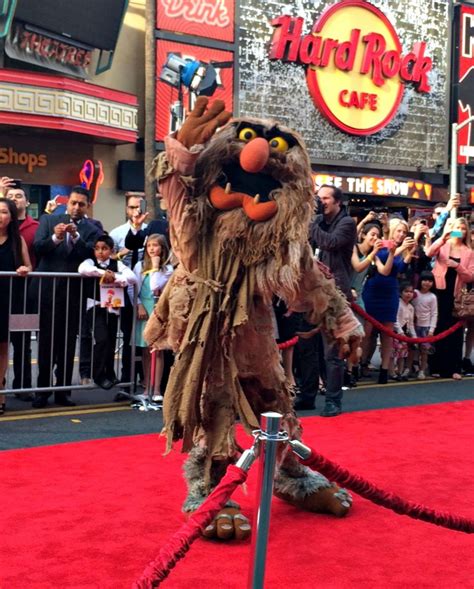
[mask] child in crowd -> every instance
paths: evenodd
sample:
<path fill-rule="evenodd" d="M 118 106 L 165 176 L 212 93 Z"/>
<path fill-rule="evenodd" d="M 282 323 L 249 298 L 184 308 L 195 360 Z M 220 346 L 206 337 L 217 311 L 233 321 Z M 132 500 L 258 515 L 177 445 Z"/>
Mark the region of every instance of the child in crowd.
<path fill-rule="evenodd" d="M 98 278 L 93 284 L 86 285 L 88 297 L 86 303 L 88 318 L 93 329 L 95 343 L 93 353 L 93 376 L 95 384 L 105 389 L 110 389 L 118 382 L 114 368 L 114 359 L 118 317 L 120 313 L 120 308 L 100 306 L 100 284 L 106 284 L 121 287 L 125 287 L 137 283 L 134 273 L 121 262 L 111 258 L 114 248 L 114 240 L 108 235 L 101 235 L 95 240 L 94 251 L 94 258 L 87 259 L 80 264 L 78 272 L 84 276 Z"/>
<path fill-rule="evenodd" d="M 419 289 L 415 289 L 415 296 L 412 303 L 415 309 L 415 329 L 418 337 L 423 337 L 432 336 L 436 328 L 438 315 L 438 304 L 436 295 L 430 291 L 434 284 L 434 276 L 430 271 L 425 271 L 420 274 Z M 420 352 L 420 367 L 417 378 L 421 380 L 425 379 L 428 366 L 428 355 L 433 349 L 432 345 L 428 343 L 424 343 L 419 346 Z"/>
<path fill-rule="evenodd" d="M 172 274 L 174 268 L 169 262 L 170 253 L 165 236 L 158 234 L 151 234 L 146 241 L 144 259 L 135 265 L 134 272 L 138 282 L 137 316 L 136 333 L 136 346 L 143 348 L 142 359 L 145 378 L 145 390 L 149 392 L 152 369 L 154 373 L 154 389 L 151 393 L 153 401 L 160 403 L 163 399 L 160 388 L 163 371 L 163 355 L 161 351 L 156 352 L 156 361 L 155 366 L 151 366 L 151 353 L 143 337 L 143 333 L 146 322 L 151 313 L 158 298 Z"/>
<path fill-rule="evenodd" d="M 412 285 L 408 282 L 402 282 L 400 286 L 400 298 L 397 315 L 397 319 L 394 325 L 394 332 L 412 337 L 416 337 L 414 322 L 414 308 L 411 303 L 414 296 L 414 290 Z M 409 343 L 398 340 L 393 338 L 392 359 L 392 363 L 394 370 L 391 376 L 396 380 L 408 380 L 409 368 L 408 370 L 407 360 L 409 353 Z"/>

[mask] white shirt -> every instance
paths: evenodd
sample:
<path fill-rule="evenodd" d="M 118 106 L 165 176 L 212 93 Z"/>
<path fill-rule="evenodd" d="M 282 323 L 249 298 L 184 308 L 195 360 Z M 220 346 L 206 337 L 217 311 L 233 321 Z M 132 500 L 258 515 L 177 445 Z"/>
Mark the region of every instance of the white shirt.
<path fill-rule="evenodd" d="M 131 228 L 136 235 L 137 229 L 134 230 L 132 223 L 129 220 L 125 223 L 115 228 L 111 231 L 109 235 L 114 241 L 117 252 L 125 247 L 125 240 L 128 233 Z M 132 260 L 132 253 L 128 253 L 122 260 L 127 267 L 131 268 Z M 138 251 L 139 257 L 142 257 L 143 253 L 143 248 Z M 141 229 L 145 229 L 148 226 L 145 222 L 141 227 Z"/>
<path fill-rule="evenodd" d="M 410 337 L 416 337 L 416 334 L 414 326 L 414 308 L 411 303 L 405 303 L 400 297 L 398 310 L 397 315 L 397 319 L 394 325 L 394 331 L 397 333 L 402 333 L 406 332 Z"/>
<path fill-rule="evenodd" d="M 437 325 L 438 311 L 438 303 L 436 295 L 431 292 L 423 293 L 416 289 L 415 290 L 416 295 L 412 302 L 415 309 L 415 324 L 420 327 L 429 327 L 430 331 L 434 331 Z"/>
<path fill-rule="evenodd" d="M 111 259 L 109 259 L 102 263 L 100 268 L 96 266 L 93 259 L 86 259 L 79 265 L 78 272 L 83 276 L 100 278 L 104 275 L 108 268 Z M 138 282 L 133 271 L 120 261 L 117 262 L 118 269 L 115 275 L 114 285 L 121 287 L 132 286 Z M 96 305 L 100 305 L 100 301 L 94 300 L 96 299 L 87 298 L 86 305 L 87 311 Z M 109 312 L 113 312 L 119 315 L 119 310 L 115 310 L 109 309 Z"/>

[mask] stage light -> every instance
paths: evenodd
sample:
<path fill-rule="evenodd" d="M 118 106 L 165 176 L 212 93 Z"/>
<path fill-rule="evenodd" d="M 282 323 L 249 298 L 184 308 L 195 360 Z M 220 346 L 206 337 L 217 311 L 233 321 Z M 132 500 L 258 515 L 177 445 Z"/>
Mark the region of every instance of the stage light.
<path fill-rule="evenodd" d="M 188 89 L 198 96 L 199 95 L 211 96 L 217 88 L 217 74 L 215 68 L 211 64 L 207 64 L 198 60 L 184 59 L 176 54 L 169 54 L 160 74 L 160 80 L 180 90 L 181 85 Z"/>

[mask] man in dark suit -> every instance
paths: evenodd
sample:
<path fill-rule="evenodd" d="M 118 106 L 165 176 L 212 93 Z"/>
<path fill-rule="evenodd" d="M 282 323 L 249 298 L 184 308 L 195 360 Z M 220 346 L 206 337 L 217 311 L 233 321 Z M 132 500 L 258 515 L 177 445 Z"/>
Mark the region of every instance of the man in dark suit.
<path fill-rule="evenodd" d="M 38 388 L 52 387 L 53 371 L 56 376 L 56 387 L 71 385 L 72 378 L 76 339 L 78 332 L 80 311 L 79 280 L 72 278 L 51 278 L 40 278 L 39 291 L 40 319 L 40 336 L 38 348 Z M 92 257 L 94 242 L 99 233 L 98 228 L 85 217 L 89 201 L 89 192 L 80 186 L 76 186 L 71 190 L 65 214 L 51 215 L 42 215 L 34 241 L 34 248 L 40 261 L 37 267 L 37 272 L 77 272 L 79 264 L 86 259 Z M 55 402 L 60 405 L 74 406 L 67 391 L 62 390 L 55 393 Z M 36 394 L 33 407 L 38 408 L 46 406 L 51 391 L 43 391 Z"/>

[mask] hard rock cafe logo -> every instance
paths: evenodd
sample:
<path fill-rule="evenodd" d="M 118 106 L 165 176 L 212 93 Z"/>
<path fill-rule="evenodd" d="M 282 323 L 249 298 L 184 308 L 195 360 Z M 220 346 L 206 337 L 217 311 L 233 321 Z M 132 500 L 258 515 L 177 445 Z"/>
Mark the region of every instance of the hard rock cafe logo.
<path fill-rule="evenodd" d="M 224 28 L 230 25 L 231 21 L 227 7 L 222 0 L 159 0 L 159 4 L 162 6 L 167 17 L 174 18 L 182 18 L 187 21 L 197 23 Z"/>
<path fill-rule="evenodd" d="M 426 42 L 415 42 L 411 51 L 404 55 L 397 33 L 388 19 L 381 11 L 364 0 L 343 0 L 328 8 L 315 24 L 310 34 L 302 36 L 304 19 L 300 17 L 280 16 L 271 22 L 275 28 L 270 51 L 270 59 L 302 63 L 306 68 L 307 83 L 314 102 L 326 117 L 337 127 L 348 133 L 358 135 L 369 135 L 377 132 L 387 125 L 395 115 L 402 99 L 405 82 L 413 83 L 419 92 L 430 92 L 429 73 L 432 68 L 432 59 L 425 55 Z"/>

